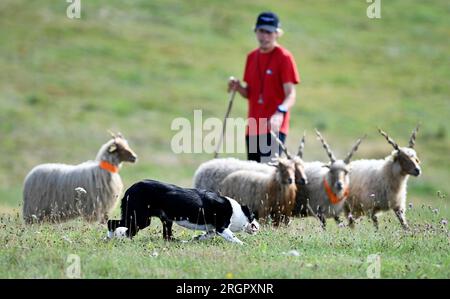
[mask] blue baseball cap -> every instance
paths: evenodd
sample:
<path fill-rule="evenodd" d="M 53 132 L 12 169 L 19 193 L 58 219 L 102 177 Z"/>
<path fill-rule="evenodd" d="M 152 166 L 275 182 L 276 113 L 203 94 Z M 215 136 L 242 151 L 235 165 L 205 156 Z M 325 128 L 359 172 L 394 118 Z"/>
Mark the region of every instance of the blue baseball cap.
<path fill-rule="evenodd" d="M 253 30 L 261 29 L 266 30 L 270 32 L 275 32 L 279 30 L 279 26 L 280 24 L 278 16 L 275 13 L 271 12 L 261 12 L 263 13 L 259 14 L 256 22 L 255 29 Z"/>

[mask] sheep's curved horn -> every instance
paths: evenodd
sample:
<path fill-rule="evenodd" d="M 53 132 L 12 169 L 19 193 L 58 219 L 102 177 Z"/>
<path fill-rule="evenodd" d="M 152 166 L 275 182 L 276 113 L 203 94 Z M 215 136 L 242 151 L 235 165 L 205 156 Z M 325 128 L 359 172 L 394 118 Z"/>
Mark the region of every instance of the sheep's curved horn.
<path fill-rule="evenodd" d="M 419 125 L 420 127 L 419 123 L 413 131 L 409 141 L 409 146 L 410 148 L 414 148 L 415 144 L 416 135 L 419 129 Z"/>
<path fill-rule="evenodd" d="M 366 138 L 366 135 L 364 135 L 364 136 L 358 139 L 347 156 L 344 160 L 344 163 L 347 164 L 349 163 L 351 159 L 353 154 L 357 151 L 360 144 L 361 144 L 362 140 Z"/>
<path fill-rule="evenodd" d="M 378 130 L 382 136 L 384 136 L 390 145 L 391 144 L 394 148 L 396 150 L 400 149 L 399 148 L 396 142 L 387 135 L 387 133 L 386 133 L 379 128 L 378 129 Z"/>
<path fill-rule="evenodd" d="M 305 142 L 306 131 L 305 130 L 299 146 L 297 156 L 301 158 L 303 158 L 303 153 Z"/>
<path fill-rule="evenodd" d="M 275 133 L 271 130 L 270 132 L 271 134 L 275 139 L 282 149 L 283 151 L 286 155 L 288 159 L 292 159 L 292 155 L 289 152 L 285 146 Z"/>
<path fill-rule="evenodd" d="M 337 160 L 336 159 L 329 146 L 325 141 L 321 134 L 320 133 L 317 129 L 315 129 L 318 137 L 322 143 L 324 148 L 330 159 L 331 163 L 333 163 Z"/>

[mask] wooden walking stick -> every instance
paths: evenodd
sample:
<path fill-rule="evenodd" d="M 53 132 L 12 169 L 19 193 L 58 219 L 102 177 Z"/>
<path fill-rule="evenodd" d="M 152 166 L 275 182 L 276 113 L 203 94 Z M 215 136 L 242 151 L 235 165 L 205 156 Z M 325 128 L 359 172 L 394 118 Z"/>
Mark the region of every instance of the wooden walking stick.
<path fill-rule="evenodd" d="M 284 153 L 285 153 L 287 158 L 290 159 L 292 159 L 292 155 L 289 152 L 286 147 L 273 130 L 270 130 L 270 133 L 275 140 L 279 145 Z"/>
<path fill-rule="evenodd" d="M 215 151 L 214 158 L 216 158 L 218 157 L 218 153 L 220 149 L 224 136 L 226 128 L 226 122 L 231 110 L 236 92 L 236 90 L 233 90 L 230 95 L 229 99 L 228 106 L 224 119 L 223 124 L 222 133 L 221 135 Z M 230 77 L 229 80 L 233 80 L 235 79 L 234 77 Z"/>

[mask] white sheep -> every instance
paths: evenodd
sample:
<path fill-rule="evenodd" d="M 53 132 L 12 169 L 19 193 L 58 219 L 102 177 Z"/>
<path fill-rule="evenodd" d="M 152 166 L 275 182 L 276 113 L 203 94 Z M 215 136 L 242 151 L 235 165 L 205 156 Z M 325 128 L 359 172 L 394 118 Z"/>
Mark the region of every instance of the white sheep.
<path fill-rule="evenodd" d="M 221 158 L 219 159 L 215 159 L 202 163 L 195 172 L 193 182 L 195 188 L 201 189 L 205 189 L 210 191 L 217 192 L 222 181 L 230 174 L 239 170 L 245 170 L 266 173 L 273 173 L 273 167 L 267 164 L 254 161 L 247 161 L 234 158 Z M 297 188 L 299 188 L 307 183 L 302 157 L 303 150 L 304 148 L 305 134 L 301 140 L 297 156 L 293 157 L 289 154 L 280 140 L 275 136 L 277 141 L 280 145 L 288 157 L 290 159 L 294 161 L 295 169 L 295 181 L 297 185 Z"/>
<path fill-rule="evenodd" d="M 404 228 L 408 229 L 405 213 L 408 175 L 419 176 L 421 172 L 420 162 L 414 149 L 416 135 L 418 131 L 418 125 L 413 131 L 409 141 L 409 147 L 399 147 L 396 142 L 389 137 L 386 133 L 379 129 L 379 131 L 394 148 L 394 151 L 384 159 L 374 160 L 358 160 L 354 161 L 350 164 L 351 168 L 350 178 L 351 182 L 349 191 L 348 206 L 345 210 L 349 220 L 349 224 L 353 227 L 355 219 L 365 214 L 370 216 L 376 228 L 378 228 L 378 223 L 377 214 L 382 211 L 393 210 Z"/>
<path fill-rule="evenodd" d="M 23 217 L 26 224 L 35 221 L 52 221 L 57 222 L 81 216 L 90 221 L 104 221 L 109 211 L 113 209 L 123 189 L 123 184 L 118 172 L 123 162 L 135 162 L 137 157 L 121 134 L 119 133 L 101 147 L 94 162 L 88 161 L 78 165 L 56 164 L 42 164 L 35 167 L 29 172 L 24 181 L 23 198 Z"/>
<path fill-rule="evenodd" d="M 228 175 L 236 171 L 243 170 L 250 170 L 265 173 L 269 173 L 274 169 L 270 165 L 253 161 L 239 160 L 239 159 L 228 157 L 230 158 L 219 158 L 210 160 L 201 164 L 197 169 L 194 175 L 194 187 L 198 189 L 203 189 L 215 192 L 218 191 L 221 183 Z"/>
<path fill-rule="evenodd" d="M 257 218 L 262 219 L 266 219 L 270 216 L 273 220 L 273 224 L 277 226 L 283 221 L 287 224 L 294 208 L 296 191 L 294 162 L 288 159 L 277 157 L 275 161 L 270 163 L 271 172 L 259 172 L 251 170 L 238 170 L 228 175 L 220 184 L 219 191 L 223 195 L 232 197 L 240 203 L 247 206 L 255 213 Z"/>
<path fill-rule="evenodd" d="M 305 162 L 305 171 L 308 178 L 308 184 L 301 190 L 297 191 L 296 206 L 293 212 L 295 216 L 299 215 L 303 217 L 308 216 L 316 216 L 321 222 L 323 229 L 326 225 L 326 218 L 332 217 L 339 223 L 339 216 L 343 209 L 344 203 L 348 193 L 350 181 L 349 178 L 349 169 L 348 165 L 352 156 L 357 150 L 363 138 L 358 139 L 344 160 L 337 160 L 328 145 L 325 141 L 320 133 L 316 129 L 316 133 L 330 159 L 330 164 L 327 165 L 321 162 Z"/>

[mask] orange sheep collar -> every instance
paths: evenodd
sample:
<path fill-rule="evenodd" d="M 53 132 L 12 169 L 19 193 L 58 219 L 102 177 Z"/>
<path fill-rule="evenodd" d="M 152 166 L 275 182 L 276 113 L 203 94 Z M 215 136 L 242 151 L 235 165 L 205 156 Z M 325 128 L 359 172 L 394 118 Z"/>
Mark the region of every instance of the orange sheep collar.
<path fill-rule="evenodd" d="M 99 167 L 103 169 L 112 173 L 118 173 L 119 171 L 119 167 L 108 162 L 109 161 L 102 160 L 99 165 Z"/>
<path fill-rule="evenodd" d="M 340 202 L 347 197 L 349 193 L 349 189 L 348 186 L 345 187 L 343 197 L 341 198 L 339 198 L 334 194 L 325 177 L 324 177 L 323 181 L 324 187 L 329 199 L 330 203 L 335 204 L 339 203 Z"/>

